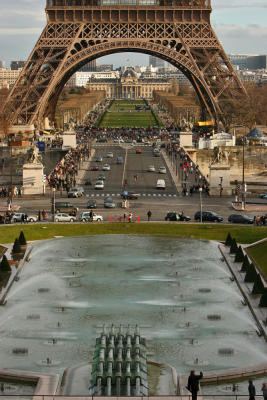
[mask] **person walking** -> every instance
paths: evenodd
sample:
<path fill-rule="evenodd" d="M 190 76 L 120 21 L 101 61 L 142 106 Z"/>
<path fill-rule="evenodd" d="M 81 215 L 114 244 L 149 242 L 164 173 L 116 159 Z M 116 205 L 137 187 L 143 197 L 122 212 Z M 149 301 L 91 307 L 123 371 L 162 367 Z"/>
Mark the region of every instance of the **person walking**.
<path fill-rule="evenodd" d="M 248 383 L 249 383 L 248 388 L 249 396 L 249 400 L 255 400 L 256 390 L 252 380 L 249 380 Z"/>
<path fill-rule="evenodd" d="M 267 400 L 267 387 L 266 383 L 263 383 L 262 386 L 261 390 L 263 395 L 264 400 Z"/>
<path fill-rule="evenodd" d="M 151 219 L 152 213 L 150 209 L 147 213 L 147 215 L 148 223 Z"/>
<path fill-rule="evenodd" d="M 192 400 L 197 400 L 197 393 L 199 390 L 199 380 L 202 379 L 203 375 L 203 374 L 201 371 L 199 375 L 197 375 L 195 374 L 195 370 L 192 370 L 189 375 L 188 380 L 187 389 L 191 392 L 192 396 Z"/>

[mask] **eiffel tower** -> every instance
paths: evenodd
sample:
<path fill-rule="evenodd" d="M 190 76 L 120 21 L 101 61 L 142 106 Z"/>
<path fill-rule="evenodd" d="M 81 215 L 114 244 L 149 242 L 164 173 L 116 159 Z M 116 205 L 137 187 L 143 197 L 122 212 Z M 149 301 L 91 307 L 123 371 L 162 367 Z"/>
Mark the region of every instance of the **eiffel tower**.
<path fill-rule="evenodd" d="M 71 76 L 84 65 L 90 61 L 109 54 L 124 52 L 139 52 L 159 57 L 177 67 L 189 80 L 197 93 L 203 112 L 217 123 L 223 120 L 223 102 L 236 96 L 237 92 L 246 92 L 211 26 L 210 17 L 212 11 L 211 0 L 47 0 L 46 9 L 47 23 L 41 35 L 27 61 L 3 108 L 3 115 L 13 124 L 34 125 L 40 129 L 46 116 L 53 122 L 58 98 L 64 86 Z"/>

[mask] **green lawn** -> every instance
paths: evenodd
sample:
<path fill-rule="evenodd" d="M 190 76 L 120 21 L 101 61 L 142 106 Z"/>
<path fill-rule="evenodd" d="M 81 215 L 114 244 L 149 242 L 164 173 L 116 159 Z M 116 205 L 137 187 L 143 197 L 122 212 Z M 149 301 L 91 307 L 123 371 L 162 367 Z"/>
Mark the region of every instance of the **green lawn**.
<path fill-rule="evenodd" d="M 248 252 L 252 257 L 261 269 L 265 277 L 267 277 L 267 242 L 262 242 L 264 243 L 261 243 L 248 249 Z"/>
<path fill-rule="evenodd" d="M 264 238 L 267 236 L 267 227 L 258 227 L 254 226 L 244 227 L 214 224 L 182 224 L 152 223 L 89 223 L 81 224 L 77 223 L 71 224 L 58 224 L 48 223 L 50 224 L 15 225 L 0 227 L 0 243 L 13 243 L 15 238 L 19 236 L 21 230 L 23 230 L 27 241 L 51 238 L 55 236 L 75 236 L 92 235 L 115 234 L 131 234 L 150 235 L 171 236 L 223 241 L 225 240 L 228 232 L 240 243 L 249 244 Z"/>
<path fill-rule="evenodd" d="M 0 258 L 2 254 L 5 249 L 3 246 L 0 246 Z"/>
<path fill-rule="evenodd" d="M 103 118 L 98 118 L 101 122 L 96 124 L 97 126 L 104 127 L 142 127 L 157 126 L 161 126 L 161 122 L 153 114 L 150 110 L 143 110 L 139 111 L 135 110 L 135 105 L 141 105 L 145 106 L 147 104 L 142 100 L 115 100 L 111 105 L 105 112 Z"/>

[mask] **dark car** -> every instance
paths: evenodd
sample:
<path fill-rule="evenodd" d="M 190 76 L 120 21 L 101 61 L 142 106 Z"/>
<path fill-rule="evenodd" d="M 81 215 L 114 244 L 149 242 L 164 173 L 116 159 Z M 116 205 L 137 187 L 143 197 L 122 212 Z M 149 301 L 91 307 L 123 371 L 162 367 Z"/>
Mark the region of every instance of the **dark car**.
<path fill-rule="evenodd" d="M 121 194 L 121 198 L 125 200 L 127 199 L 128 200 L 135 200 L 139 198 L 140 196 L 140 194 L 135 192 L 136 191 L 125 191 Z"/>
<path fill-rule="evenodd" d="M 89 200 L 87 206 L 87 208 L 91 208 L 89 209 L 96 208 L 97 207 L 96 200 Z"/>
<path fill-rule="evenodd" d="M 92 185 L 92 183 L 90 179 L 87 179 L 84 183 L 84 185 L 89 186 L 87 185 Z"/>
<path fill-rule="evenodd" d="M 115 208 L 116 205 L 114 201 L 111 197 L 106 197 L 104 200 L 104 207 L 107 208 Z"/>
<path fill-rule="evenodd" d="M 263 199 L 267 199 L 267 193 L 263 193 L 258 196 Z"/>
<path fill-rule="evenodd" d="M 223 221 L 223 217 L 219 215 L 214 212 L 210 211 L 202 211 L 202 221 L 217 222 L 221 222 Z M 200 221 L 201 219 L 201 215 L 199 210 L 195 215 L 194 218 L 196 221 Z"/>
<path fill-rule="evenodd" d="M 93 170 L 91 171 L 98 171 L 99 170 L 99 166 L 97 165 L 93 165 L 91 169 Z"/>
<path fill-rule="evenodd" d="M 247 224 L 253 224 L 253 218 L 248 217 L 247 215 L 237 214 L 233 214 L 228 217 L 228 221 L 232 223 Z"/>
<path fill-rule="evenodd" d="M 165 217 L 165 221 L 190 221 L 191 219 L 190 217 L 185 215 L 182 213 L 172 212 L 168 212 Z"/>

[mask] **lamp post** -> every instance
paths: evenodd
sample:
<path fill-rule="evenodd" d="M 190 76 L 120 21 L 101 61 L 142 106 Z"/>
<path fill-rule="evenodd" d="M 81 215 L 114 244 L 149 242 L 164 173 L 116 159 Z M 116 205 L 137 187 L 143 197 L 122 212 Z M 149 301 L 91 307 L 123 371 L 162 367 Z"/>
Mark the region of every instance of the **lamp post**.
<path fill-rule="evenodd" d="M 53 222 L 55 222 L 55 192 L 56 190 L 54 186 L 52 189 L 53 196 L 52 194 L 52 214 Z"/>
<path fill-rule="evenodd" d="M 242 207 L 241 205 L 242 210 L 245 210 L 246 200 L 246 189 L 247 189 L 245 181 L 245 144 L 246 140 L 244 136 L 243 135 L 242 142 Z"/>
<path fill-rule="evenodd" d="M 223 177 L 220 177 L 219 189 L 220 191 L 220 198 L 222 196 L 223 188 L 223 183 L 222 185 L 223 179 Z"/>
<path fill-rule="evenodd" d="M 202 187 L 199 188 L 200 200 L 200 221 L 202 224 Z"/>

